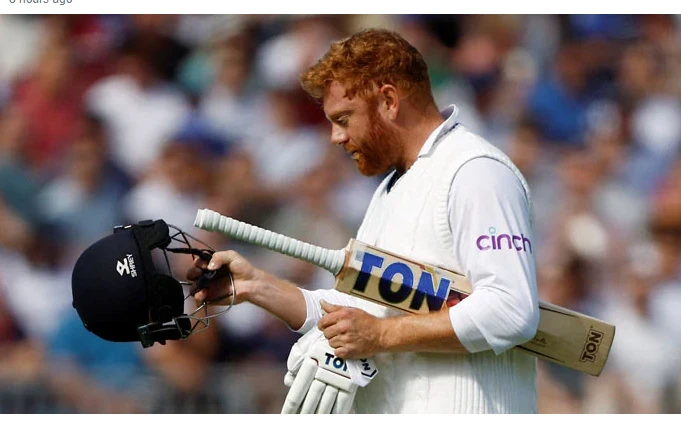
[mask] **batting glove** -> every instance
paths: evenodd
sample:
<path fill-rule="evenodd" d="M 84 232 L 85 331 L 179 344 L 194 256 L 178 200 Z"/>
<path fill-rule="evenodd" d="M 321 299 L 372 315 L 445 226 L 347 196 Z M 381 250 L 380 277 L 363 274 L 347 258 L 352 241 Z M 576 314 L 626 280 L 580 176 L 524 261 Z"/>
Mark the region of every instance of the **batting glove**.
<path fill-rule="evenodd" d="M 287 362 L 288 371 L 285 377 L 285 384 L 290 388 L 282 409 L 282 414 L 345 414 L 350 413 L 358 386 L 365 386 L 378 373 L 372 360 L 348 361 L 334 355 L 334 349 L 330 347 L 322 332 L 315 328 L 302 337 L 293 346 Z"/>

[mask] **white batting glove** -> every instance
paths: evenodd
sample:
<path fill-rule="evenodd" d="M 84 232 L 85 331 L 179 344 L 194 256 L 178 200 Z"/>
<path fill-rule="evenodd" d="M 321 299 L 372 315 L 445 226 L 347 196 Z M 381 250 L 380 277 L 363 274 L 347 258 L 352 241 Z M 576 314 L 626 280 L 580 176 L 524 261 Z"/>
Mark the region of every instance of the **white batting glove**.
<path fill-rule="evenodd" d="M 376 375 L 377 371 L 373 362 L 369 360 L 348 362 L 334 355 L 334 350 L 329 345 L 322 332 L 315 328 L 302 337 L 293 346 L 287 362 L 288 371 L 285 377 L 285 384 L 290 387 L 282 409 L 282 414 L 343 414 L 350 413 L 358 386 L 365 386 Z M 353 383 L 353 375 L 362 375 L 362 379 L 355 378 Z"/>

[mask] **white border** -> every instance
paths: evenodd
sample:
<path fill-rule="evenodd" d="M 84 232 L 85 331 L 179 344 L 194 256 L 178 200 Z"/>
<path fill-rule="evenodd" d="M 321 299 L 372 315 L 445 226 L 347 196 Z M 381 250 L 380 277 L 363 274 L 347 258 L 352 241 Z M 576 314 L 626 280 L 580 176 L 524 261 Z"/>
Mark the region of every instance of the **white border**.
<path fill-rule="evenodd" d="M 181 425 L 194 424 L 198 422 L 216 423 L 228 420 L 233 425 L 247 424 L 261 419 L 270 423 L 274 422 L 285 425 L 320 425 L 347 425 L 349 420 L 354 425 L 376 425 L 379 420 L 385 425 L 413 425 L 415 421 L 444 424 L 507 425 L 543 424 L 548 420 L 553 425 L 572 425 L 577 421 L 587 423 L 614 420 L 619 424 L 640 423 L 671 424 L 679 424 L 680 415 L 652 415 L 648 414 L 636 415 L 583 414 L 521 415 L 454 415 L 430 414 L 420 417 L 413 415 L 326 415 L 322 418 L 315 415 L 271 415 L 267 418 L 254 418 L 254 415 L 241 414 L 223 415 L 213 414 L 199 415 L 123 415 L 60 414 L 58 418 L 54 415 L 47 415 L 59 420 L 63 419 L 71 425 L 90 425 L 95 421 L 100 425 L 119 425 L 123 420 L 127 425 L 146 424 L 150 421 L 158 421 L 164 425 Z M 31 423 L 36 420 L 35 415 L 1 415 L 3 424 L 10 425 Z"/>
<path fill-rule="evenodd" d="M 451 0 L 428 0 L 410 1 L 388 0 L 344 0 L 340 1 L 318 0 L 279 0 L 251 1 L 217 0 L 0 0 L 0 13 L 5 14 L 153 14 L 157 13 L 172 14 L 380 14 L 521 14 L 608 13 L 631 13 L 635 14 L 654 13 L 672 14 L 681 12 L 679 2 L 663 0 L 649 0 L 642 2 L 575 0 L 559 2 L 542 0 L 516 0 L 512 1 L 490 0 L 481 1 Z M 20 4 L 26 1 L 47 3 Z M 69 1 L 72 3 L 60 5 L 59 1 Z"/>
<path fill-rule="evenodd" d="M 222 0 L 74 0 L 62 6 L 53 3 L 41 4 L 22 4 L 17 0 L 13 4 L 8 0 L 0 0 L 0 14 L 130 14 L 134 13 L 195 14 L 305 14 L 314 13 L 383 14 L 387 11 L 391 14 L 418 13 L 486 13 L 490 14 L 559 13 L 674 13 L 670 8 L 681 3 L 660 0 L 640 2 L 574 1 L 564 2 L 502 1 L 483 1 L 479 2 L 434 0 L 411 2 L 407 1 L 345 0 L 341 2 L 305 1 L 250 2 Z M 507 415 L 477 416 L 473 418 L 465 418 L 460 415 L 453 417 L 449 415 L 429 415 L 427 420 L 444 421 L 473 421 L 477 425 L 516 422 L 526 424 L 546 420 L 540 415 Z M 60 415 L 72 425 L 82 423 L 90 425 L 94 419 L 101 425 L 118 425 L 123 418 L 118 415 Z M 618 424 L 631 421 L 644 422 L 648 420 L 654 423 L 679 423 L 679 417 L 672 415 L 617 415 Z M 335 416 L 328 416 L 323 419 L 324 424 L 344 424 L 350 419 L 356 425 L 365 423 L 375 425 L 374 415 L 358 415 L 351 418 Z M 226 419 L 221 415 L 203 415 L 192 418 L 182 415 L 163 417 L 164 425 L 214 419 L 222 421 Z M 299 425 L 307 423 L 318 425 L 321 419 L 311 416 L 282 416 L 275 419 L 278 423 Z M 28 423 L 36 419 L 31 415 L 2 415 L 3 424 L 11 425 Z M 551 415 L 550 420 L 557 425 L 576 421 L 574 415 Z M 611 415 L 580 415 L 578 421 L 607 421 Z M 409 415 L 400 416 L 390 415 L 389 421 L 411 423 L 414 418 Z M 230 415 L 230 420 L 235 420 L 237 424 L 253 420 L 251 415 Z M 124 420 L 130 423 L 147 421 L 142 415 L 127 415 Z"/>

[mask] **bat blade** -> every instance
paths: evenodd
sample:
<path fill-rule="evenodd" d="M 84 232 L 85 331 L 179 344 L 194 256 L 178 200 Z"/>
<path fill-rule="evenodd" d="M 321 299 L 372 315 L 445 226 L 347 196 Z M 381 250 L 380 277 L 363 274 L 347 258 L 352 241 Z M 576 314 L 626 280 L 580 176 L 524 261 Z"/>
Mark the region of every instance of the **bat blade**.
<path fill-rule="evenodd" d="M 344 268 L 337 276 L 335 288 L 339 291 L 412 314 L 425 314 L 455 305 L 471 293 L 472 288 L 466 277 L 446 269 L 413 261 L 363 243 L 354 239 L 348 244 Z M 537 333 L 533 339 L 515 348 L 542 359 L 595 376 L 599 376 L 608 358 L 615 332 L 615 326 L 601 320 L 545 302 L 539 302 L 540 320 Z"/>

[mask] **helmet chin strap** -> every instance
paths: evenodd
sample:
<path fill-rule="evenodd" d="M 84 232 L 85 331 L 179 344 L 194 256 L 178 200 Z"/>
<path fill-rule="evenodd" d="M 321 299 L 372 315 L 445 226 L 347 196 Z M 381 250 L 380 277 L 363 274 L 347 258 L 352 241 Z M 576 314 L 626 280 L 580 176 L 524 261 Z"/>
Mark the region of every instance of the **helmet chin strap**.
<path fill-rule="evenodd" d="M 138 327 L 139 340 L 144 348 L 152 347 L 155 342 L 165 345 L 166 340 L 177 340 L 186 338 L 192 334 L 189 323 L 184 323 L 177 319 L 185 319 L 184 317 L 180 316 L 173 319 L 173 325 L 166 325 L 156 322 L 151 323 Z"/>

